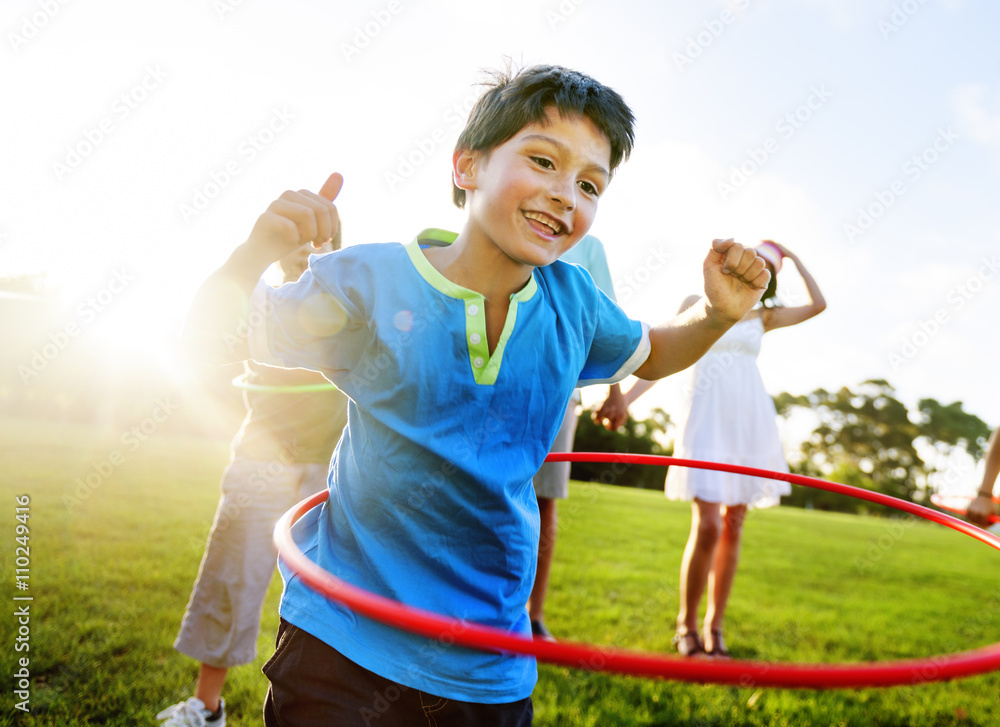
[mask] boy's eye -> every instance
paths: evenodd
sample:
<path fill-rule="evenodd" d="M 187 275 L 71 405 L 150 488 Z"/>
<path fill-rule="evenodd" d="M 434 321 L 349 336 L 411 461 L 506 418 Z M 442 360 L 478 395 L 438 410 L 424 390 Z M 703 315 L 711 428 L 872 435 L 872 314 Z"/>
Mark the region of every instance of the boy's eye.
<path fill-rule="evenodd" d="M 539 157 L 532 156 L 531 158 L 535 163 L 544 168 L 549 169 L 555 168 L 554 167 L 550 159 Z"/>
<path fill-rule="evenodd" d="M 581 181 L 580 184 L 581 189 L 583 189 L 585 193 L 596 196 L 599 194 L 599 190 L 592 183 L 585 181 Z"/>

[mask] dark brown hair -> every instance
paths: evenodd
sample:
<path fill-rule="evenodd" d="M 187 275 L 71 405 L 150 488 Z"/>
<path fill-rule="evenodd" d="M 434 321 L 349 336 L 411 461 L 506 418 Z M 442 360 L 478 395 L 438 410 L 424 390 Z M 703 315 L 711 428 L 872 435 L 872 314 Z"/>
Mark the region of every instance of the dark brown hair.
<path fill-rule="evenodd" d="M 554 106 L 563 116 L 577 114 L 588 117 L 607 138 L 611 146 L 610 173 L 630 155 L 634 141 L 634 116 L 620 95 L 614 90 L 579 72 L 555 65 L 535 65 L 513 73 L 510 69 L 492 72 L 488 81 L 483 84 L 488 88 L 477 101 L 456 144 L 456 150 L 488 151 L 501 145 L 531 123 L 547 123 L 547 109 Z M 466 192 L 453 184 L 453 203 L 460 208 L 464 207 Z"/>

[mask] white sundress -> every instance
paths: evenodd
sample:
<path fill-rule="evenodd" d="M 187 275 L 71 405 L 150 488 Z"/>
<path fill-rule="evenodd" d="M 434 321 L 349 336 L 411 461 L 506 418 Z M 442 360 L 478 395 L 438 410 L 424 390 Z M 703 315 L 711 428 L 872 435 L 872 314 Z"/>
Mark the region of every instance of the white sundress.
<path fill-rule="evenodd" d="M 675 443 L 674 457 L 740 465 L 782 472 L 788 471 L 776 422 L 776 411 L 771 398 L 765 390 L 756 362 L 764 330 L 761 317 L 755 316 L 739 322 L 723 335 L 693 367 L 685 386 L 687 396 Z M 732 505 L 743 504 L 758 508 L 777 506 L 780 496 L 792 492 L 789 483 L 724 472 L 672 466 L 668 470 L 665 485 L 665 497 L 674 500 L 691 500 L 696 497 L 704 501 Z"/>

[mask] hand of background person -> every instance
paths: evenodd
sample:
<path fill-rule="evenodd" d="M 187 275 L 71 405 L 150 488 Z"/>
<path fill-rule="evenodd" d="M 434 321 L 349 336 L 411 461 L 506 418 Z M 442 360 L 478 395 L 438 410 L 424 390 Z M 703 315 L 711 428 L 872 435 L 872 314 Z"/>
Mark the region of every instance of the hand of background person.
<path fill-rule="evenodd" d="M 612 386 L 604 403 L 591 415 L 594 422 L 603 426 L 610 431 L 615 431 L 628 420 L 628 411 L 624 396 L 619 386 Z"/>
<path fill-rule="evenodd" d="M 765 261 L 752 248 L 743 246 L 731 239 L 713 239 L 712 247 L 703 264 L 706 300 L 710 308 L 734 322 L 741 320 L 760 299 L 770 280 L 770 273 L 766 270 Z"/>
<path fill-rule="evenodd" d="M 238 247 L 224 264 L 207 278 L 197 292 L 181 334 L 182 344 L 193 360 L 208 364 L 223 364 L 249 359 L 246 329 L 249 300 L 262 275 L 269 265 L 310 242 L 318 248 L 335 236 L 339 228 L 339 219 L 333 202 L 342 187 L 343 177 L 334 172 L 316 195 L 305 190 L 285 192 L 259 217 L 246 241 Z"/>
<path fill-rule="evenodd" d="M 787 247 L 782 244 L 772 240 L 767 240 L 778 249 L 782 256 L 791 260 L 795 263 L 797 267 L 801 267 L 798 256 Z"/>
<path fill-rule="evenodd" d="M 986 527 L 989 523 L 990 517 L 994 515 L 998 514 L 998 507 L 991 497 L 985 495 L 979 494 L 973 500 L 970 504 L 967 513 L 969 521 L 981 527 Z"/>
<path fill-rule="evenodd" d="M 338 173 L 332 173 L 317 194 L 308 190 L 286 191 L 258 218 L 243 248 L 254 259 L 265 260 L 268 264 L 278 260 L 306 244 L 311 244 L 317 249 L 333 239 L 339 229 L 339 221 L 336 207 L 333 203 L 343 184 L 343 177 Z"/>

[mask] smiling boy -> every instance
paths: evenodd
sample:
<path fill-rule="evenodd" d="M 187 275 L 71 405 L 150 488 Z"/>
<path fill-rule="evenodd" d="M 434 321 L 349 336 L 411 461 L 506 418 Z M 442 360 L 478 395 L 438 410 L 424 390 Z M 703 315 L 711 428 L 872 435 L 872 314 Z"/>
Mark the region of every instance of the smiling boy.
<path fill-rule="evenodd" d="M 755 304 L 769 279 L 760 257 L 730 240 L 714 242 L 704 264 L 706 298 L 677 318 L 654 328 L 630 319 L 598 289 L 584 270 L 557 260 L 587 233 L 615 168 L 631 151 L 633 115 L 617 93 L 582 74 L 556 66 L 535 66 L 513 75 L 499 74 L 477 103 L 453 153 L 454 201 L 469 214 L 455 242 L 443 248 L 387 243 L 352 247 L 314 260 L 298 283 L 274 290 L 257 286 L 249 308 L 266 312 L 266 320 L 252 329 L 248 346 L 231 346 L 261 272 L 290 247 L 331 237 L 338 227 L 334 201 L 343 180 L 334 173 L 319 193 L 286 192 L 259 218 L 249 237 L 199 291 L 185 334 L 190 347 L 216 363 L 249 356 L 266 364 L 318 369 L 350 397 L 348 425 L 331 463 L 329 502 L 300 519 L 294 535 L 307 556 L 345 581 L 412 606 L 529 636 L 526 605 L 533 581 L 540 523 L 531 480 L 549 450 L 575 386 L 617 381 L 629 375 L 657 379 L 688 367 Z M 530 725 L 536 669 L 533 658 L 475 651 L 417 637 L 358 616 L 316 594 L 286 569 L 277 651 L 264 669 L 271 683 L 264 709 L 268 725 L 383 724 Z"/>

